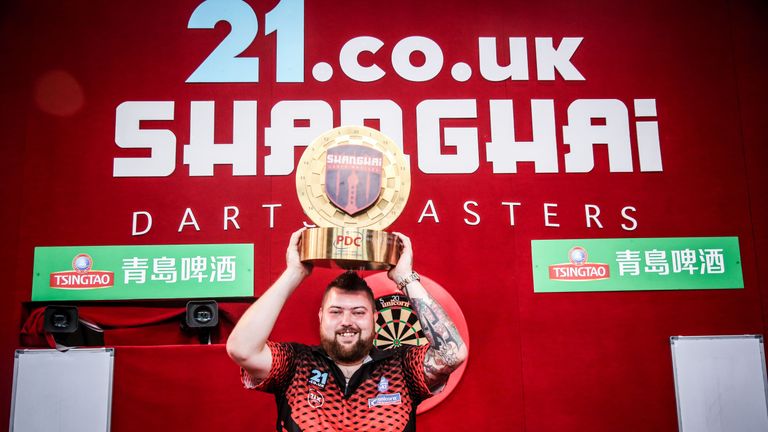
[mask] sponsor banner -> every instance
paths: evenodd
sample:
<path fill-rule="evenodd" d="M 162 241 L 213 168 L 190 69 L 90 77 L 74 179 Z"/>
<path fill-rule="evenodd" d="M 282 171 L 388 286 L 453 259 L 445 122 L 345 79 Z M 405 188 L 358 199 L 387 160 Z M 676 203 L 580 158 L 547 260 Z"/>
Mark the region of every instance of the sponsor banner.
<path fill-rule="evenodd" d="M 693 237 L 687 238 L 584 239 L 564 240 L 535 240 L 531 241 L 533 270 L 534 292 L 573 292 L 707 289 L 736 289 L 744 287 L 738 237 Z"/>
<path fill-rule="evenodd" d="M 380 394 L 373 398 L 368 398 L 368 408 L 379 406 L 392 405 L 400 405 L 402 402 L 401 393 L 395 393 L 393 394 Z"/>
<path fill-rule="evenodd" d="M 253 244 L 202 244 L 197 245 L 115 246 L 35 247 L 32 301 L 152 299 L 253 296 Z"/>

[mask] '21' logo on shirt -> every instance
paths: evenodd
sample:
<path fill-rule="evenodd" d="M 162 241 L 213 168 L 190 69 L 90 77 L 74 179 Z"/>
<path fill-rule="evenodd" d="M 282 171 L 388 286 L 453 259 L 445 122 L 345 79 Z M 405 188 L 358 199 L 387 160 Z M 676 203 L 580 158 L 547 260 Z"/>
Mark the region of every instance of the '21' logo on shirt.
<path fill-rule="evenodd" d="M 321 388 L 324 388 L 327 382 L 328 378 L 328 372 L 323 372 L 314 368 L 311 372 L 311 375 L 309 379 L 309 383 L 313 385 L 317 386 Z"/>

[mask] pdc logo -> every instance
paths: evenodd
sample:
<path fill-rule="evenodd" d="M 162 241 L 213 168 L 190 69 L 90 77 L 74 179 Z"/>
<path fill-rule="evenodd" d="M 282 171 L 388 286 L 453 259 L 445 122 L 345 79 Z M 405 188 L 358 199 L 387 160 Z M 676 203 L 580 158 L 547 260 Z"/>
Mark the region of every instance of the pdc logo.
<path fill-rule="evenodd" d="M 361 248 L 363 240 L 361 235 L 338 235 L 334 242 L 334 247 L 338 249 L 355 248 Z"/>

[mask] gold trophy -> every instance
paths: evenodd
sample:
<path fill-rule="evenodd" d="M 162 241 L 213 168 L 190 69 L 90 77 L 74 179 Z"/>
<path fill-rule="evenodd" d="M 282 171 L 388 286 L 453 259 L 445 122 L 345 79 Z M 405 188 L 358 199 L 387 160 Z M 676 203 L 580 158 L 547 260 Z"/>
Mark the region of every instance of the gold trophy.
<path fill-rule="evenodd" d="M 397 236 L 383 231 L 401 214 L 410 193 L 410 171 L 402 152 L 394 142 L 379 131 L 363 126 L 343 126 L 324 133 L 314 140 L 304 152 L 297 167 L 296 182 L 298 197 L 304 211 L 317 227 L 308 229 L 303 233 L 299 249 L 302 261 L 325 267 L 337 266 L 345 269 L 372 270 L 388 269 L 397 263 L 401 249 Z"/>

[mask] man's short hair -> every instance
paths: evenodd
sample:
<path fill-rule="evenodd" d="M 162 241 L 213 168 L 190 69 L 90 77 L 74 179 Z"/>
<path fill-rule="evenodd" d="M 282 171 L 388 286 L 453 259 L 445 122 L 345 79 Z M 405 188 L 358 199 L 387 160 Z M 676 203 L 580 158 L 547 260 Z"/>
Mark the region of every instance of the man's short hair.
<path fill-rule="evenodd" d="M 338 289 L 344 292 L 349 293 L 364 292 L 370 300 L 373 313 L 375 310 L 375 301 L 373 293 L 366 281 L 353 271 L 346 271 L 338 276 L 327 285 L 322 300 L 323 306 L 330 289 Z"/>

